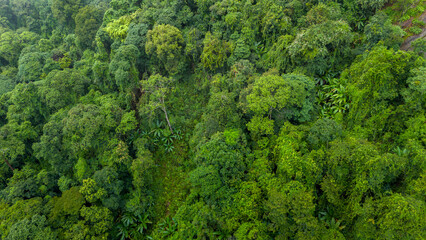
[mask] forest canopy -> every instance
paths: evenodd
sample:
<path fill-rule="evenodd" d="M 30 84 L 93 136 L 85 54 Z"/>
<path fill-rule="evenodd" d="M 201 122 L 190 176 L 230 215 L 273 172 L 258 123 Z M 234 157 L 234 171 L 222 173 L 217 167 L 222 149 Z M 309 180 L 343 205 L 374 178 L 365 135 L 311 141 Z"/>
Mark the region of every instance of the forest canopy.
<path fill-rule="evenodd" d="M 426 239 L 426 77 L 425 0 L 217 0 L 0 0 L 0 240 L 45 239 L 93 240 L 98 239 L 218 239 L 239 240 Z"/>

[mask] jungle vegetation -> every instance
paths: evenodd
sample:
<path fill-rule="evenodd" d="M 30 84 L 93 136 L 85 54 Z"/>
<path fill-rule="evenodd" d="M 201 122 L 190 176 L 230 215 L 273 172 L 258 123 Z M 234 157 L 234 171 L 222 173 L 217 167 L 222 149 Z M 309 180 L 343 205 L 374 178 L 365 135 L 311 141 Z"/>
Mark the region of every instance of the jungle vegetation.
<path fill-rule="evenodd" d="M 426 238 L 426 80 L 425 0 L 0 0 L 0 240 L 19 240 L 173 239 L 284 240 L 366 240 L 387 239 L 406 240 Z M 399 49 L 410 36 L 415 38 L 407 51 Z"/>

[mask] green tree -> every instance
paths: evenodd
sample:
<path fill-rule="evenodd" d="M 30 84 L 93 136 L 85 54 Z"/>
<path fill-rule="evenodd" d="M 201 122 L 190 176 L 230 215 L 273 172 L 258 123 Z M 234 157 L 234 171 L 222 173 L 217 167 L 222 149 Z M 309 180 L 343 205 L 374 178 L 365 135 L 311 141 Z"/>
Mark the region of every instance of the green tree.
<path fill-rule="evenodd" d="M 341 8 L 340 10 L 339 6 L 331 3 L 327 4 L 322 3 L 318 3 L 318 4 L 312 7 L 308 12 L 306 16 L 306 19 L 310 26 L 311 25 L 319 24 L 330 20 L 334 20 L 332 21 L 338 20 L 342 17 Z"/>
<path fill-rule="evenodd" d="M 314 216 L 315 204 L 313 203 L 314 197 L 312 194 L 304 185 L 297 181 L 291 181 L 281 186 L 275 188 L 268 192 L 268 199 L 265 205 L 267 213 L 267 217 L 270 221 L 270 226 L 275 236 L 280 239 L 285 239 L 291 237 L 298 239 L 317 239 L 316 237 L 320 232 L 320 227 L 317 220 Z"/>
<path fill-rule="evenodd" d="M 52 231 L 48 224 L 45 216 L 35 215 L 30 219 L 24 219 L 12 225 L 9 233 L 5 240 L 10 240 L 31 239 L 40 240 L 44 239 L 49 240 L 53 240 L 57 239 L 56 233 Z"/>
<path fill-rule="evenodd" d="M 18 82 L 23 82 L 25 83 L 39 81 L 42 75 L 42 70 L 45 63 L 46 58 L 46 54 L 36 52 L 34 53 L 28 53 L 20 57 L 18 63 L 18 71 L 17 78 Z"/>
<path fill-rule="evenodd" d="M 390 18 L 383 12 L 378 12 L 371 18 L 369 23 L 365 27 L 364 32 L 366 36 L 365 40 L 365 44 L 371 48 L 375 45 L 380 41 L 384 41 L 384 45 L 395 49 L 396 51 L 400 46 L 403 41 L 403 37 L 405 33 L 399 26 L 393 25 Z"/>
<path fill-rule="evenodd" d="M 0 77 L 0 96 L 6 93 L 12 91 L 16 84 L 15 78 L 13 77 L 1 74 Z"/>
<path fill-rule="evenodd" d="M 189 179 L 193 186 L 193 190 L 198 194 L 210 205 L 217 205 L 225 206 L 230 199 L 235 189 L 243 178 L 246 167 L 244 160 L 244 143 L 241 134 L 237 131 L 235 136 L 228 140 L 225 138 L 225 133 L 219 132 L 212 136 L 210 141 L 203 145 L 198 152 L 194 160 L 194 163 L 197 167 L 190 174 Z"/>
<path fill-rule="evenodd" d="M 19 35 L 14 32 L 10 31 L 9 31 L 2 33 L 0 37 L 0 60 L 1 66 L 5 66 L 10 64 L 16 66 L 19 56 L 19 54 L 22 48 L 21 44 L 19 44 Z"/>
<path fill-rule="evenodd" d="M 32 126 L 30 122 L 26 121 L 21 124 L 17 124 L 16 122 L 12 122 L 5 125 L 0 128 L 0 133 L 2 133 L 0 140 L 0 153 L 1 161 L 4 162 L 13 172 L 14 168 L 13 165 L 19 165 L 23 158 L 27 157 L 26 154 L 29 149 L 28 148 L 29 144 L 36 138 L 37 134 L 36 129 Z"/>
<path fill-rule="evenodd" d="M 385 239 L 420 239 L 425 237 L 425 233 L 423 223 L 425 220 L 425 212 L 426 210 L 424 202 L 413 198 L 410 196 L 405 196 L 398 193 L 394 193 L 379 200 L 375 201 L 368 199 L 361 210 L 362 214 L 355 226 L 355 236 L 361 238 L 370 237 L 368 238 Z"/>
<path fill-rule="evenodd" d="M 225 211 L 225 229 L 230 232 L 232 232 L 236 239 L 267 239 L 271 236 L 268 236 L 267 224 L 261 221 L 262 217 L 260 216 L 264 214 L 262 200 L 265 196 L 262 190 L 256 182 L 249 181 L 245 181 L 240 184 L 238 192 L 233 197 L 233 202 Z"/>
<path fill-rule="evenodd" d="M 231 93 L 227 91 L 223 91 L 212 94 L 206 107 L 206 110 L 201 118 L 201 122 L 195 126 L 195 130 L 192 141 L 197 145 L 204 144 L 211 136 L 217 132 L 222 132 L 229 128 L 229 129 L 239 127 L 240 119 L 241 116 L 237 113 L 237 108 L 235 100 L 235 94 Z"/>
<path fill-rule="evenodd" d="M 38 87 L 33 83 L 29 83 L 27 84 L 18 84 L 12 92 L 11 90 L 10 100 L 9 98 L 10 104 L 7 114 L 7 118 L 10 122 L 15 121 L 13 122 L 21 123 L 27 121 L 31 122 L 33 126 L 44 123 L 47 117 L 47 113 L 46 108 L 43 104 L 39 94 L 38 93 Z"/>
<path fill-rule="evenodd" d="M 75 33 L 77 37 L 78 42 L 82 49 L 92 48 L 96 45 L 93 44 L 94 38 L 95 40 L 96 33 L 102 22 L 103 13 L 104 13 L 102 9 L 89 5 L 88 5 L 78 10 L 78 12 L 75 16 Z"/>
<path fill-rule="evenodd" d="M 42 97 L 44 102 L 49 108 L 52 113 L 64 107 L 69 106 L 77 102 L 80 96 L 82 96 L 86 94 L 88 90 L 89 80 L 78 71 L 73 69 L 67 68 L 61 71 L 55 70 L 49 73 L 45 80 L 41 83 L 39 88 L 39 92 Z"/>
<path fill-rule="evenodd" d="M 95 181 L 99 188 L 98 192 L 105 192 L 101 199 L 102 205 L 106 207 L 111 210 L 117 210 L 124 205 L 124 200 L 122 196 L 123 192 L 125 183 L 120 177 L 120 172 L 117 168 L 111 167 L 105 167 L 100 170 L 96 171 L 93 176 L 94 181 Z"/>
<path fill-rule="evenodd" d="M 76 223 L 78 219 L 80 209 L 81 209 L 85 202 L 84 198 L 80 192 L 78 187 L 73 187 L 65 191 L 64 191 L 60 197 L 53 197 L 49 203 L 53 205 L 49 216 L 50 223 L 57 228 L 65 227 L 71 223 Z"/>
<path fill-rule="evenodd" d="M 47 193 L 47 190 L 51 190 L 54 184 L 52 180 L 52 176 L 49 174 L 45 174 L 43 171 L 39 172 L 26 166 L 20 170 L 15 170 L 13 176 L 9 179 L 8 186 L 4 189 L 1 192 L 2 197 L 12 204 L 19 200 L 27 199 L 36 197 L 40 197 Z M 41 179 L 41 177 L 45 177 L 47 179 Z M 46 182 L 47 186 L 43 183 Z"/>
<path fill-rule="evenodd" d="M 1 8 L 0 9 L 0 14 L 2 17 L 1 23 L 0 25 L 2 28 L 9 29 L 14 29 L 15 26 L 16 28 L 17 21 L 17 17 L 13 10 L 11 8 L 10 3 L 3 3 Z"/>
<path fill-rule="evenodd" d="M 382 8 L 387 2 L 386 0 L 357 0 L 356 2 L 361 5 L 362 8 L 365 9 L 372 9 L 377 10 Z"/>
<path fill-rule="evenodd" d="M 289 55 L 288 49 L 294 38 L 292 35 L 285 35 L 278 37 L 278 38 L 276 42 L 274 42 L 274 43 L 267 53 L 266 53 L 264 62 L 265 66 L 263 67 L 268 68 L 275 68 L 279 71 L 281 72 L 285 72 L 286 70 L 291 68 L 291 59 Z"/>
<path fill-rule="evenodd" d="M 145 52 L 145 44 L 147 41 L 147 34 L 149 30 L 149 26 L 147 24 L 143 23 L 136 24 L 134 23 L 130 23 L 128 31 L 127 36 L 124 42 L 124 43 L 128 45 L 131 44 L 137 46 L 138 48 L 141 52 Z"/>
<path fill-rule="evenodd" d="M 414 51 L 398 51 L 403 35 L 401 28 L 392 24 L 392 20 L 410 24 L 412 34 L 424 26 L 419 17 L 424 10 L 423 0 L 398 0 L 388 4 L 386 0 L 256 0 L 196 1 L 136 0 L 0 0 L 0 239 L 213 239 L 258 240 L 283 239 L 305 240 L 380 239 L 425 239 L 426 145 L 426 78 L 423 39 L 411 42 Z"/>
<path fill-rule="evenodd" d="M 150 206 L 153 202 L 153 193 L 151 187 L 155 184 L 154 177 L 155 164 L 154 159 L 150 151 L 144 147 L 147 143 L 147 139 L 139 138 L 132 142 L 136 150 L 136 158 L 132 161 L 131 165 L 130 170 L 132 177 L 132 182 L 133 188 L 131 192 L 131 198 L 126 205 L 127 209 L 134 213 L 139 213 L 146 212 L 148 206 Z"/>
<path fill-rule="evenodd" d="M 40 20 L 40 1 L 17 0 L 15 1 L 10 1 L 9 5 L 13 13 L 16 17 L 16 28 L 23 27 L 27 27 L 31 31 L 39 33 L 41 25 Z"/>
<path fill-rule="evenodd" d="M 285 13 L 283 6 L 277 4 L 273 4 L 269 1 L 264 1 L 259 4 L 264 5 L 261 10 L 265 12 L 261 22 L 261 28 L 263 39 L 268 43 L 273 42 L 276 38 L 276 37 L 284 34 L 290 30 L 291 24 L 291 20 Z"/>
<path fill-rule="evenodd" d="M 51 8 L 53 15 L 58 21 L 58 22 L 64 26 L 68 27 L 73 30 L 75 24 L 74 19 L 76 16 L 81 5 L 82 4 L 80 0 L 53 0 L 52 3 Z"/>
<path fill-rule="evenodd" d="M 219 226 L 220 217 L 219 212 L 212 209 L 202 201 L 198 201 L 192 204 L 185 204 L 181 207 L 179 209 L 176 215 L 176 220 L 178 223 L 178 228 L 170 238 L 174 239 L 178 239 L 205 238 L 212 239 L 217 238 L 220 233 L 218 230 Z"/>
<path fill-rule="evenodd" d="M 247 108 L 256 115 L 248 125 L 249 129 L 264 129 L 262 132 L 271 134 L 273 130 L 272 128 L 273 115 L 275 120 L 279 117 L 285 120 L 294 120 L 300 122 L 309 121 L 313 110 L 312 93 L 314 87 L 314 83 L 310 78 L 303 75 L 291 74 L 287 74 L 280 76 L 273 73 L 269 73 L 257 78 L 250 89 L 250 93 L 247 97 Z M 271 127 L 266 128 L 259 125 L 264 117 L 267 117 L 264 122 Z"/>
<path fill-rule="evenodd" d="M 109 35 L 109 36 L 115 40 L 118 40 L 122 42 L 125 40 L 129 26 L 133 19 L 135 15 L 136 14 L 131 14 L 133 15 L 126 15 L 122 16 L 117 19 L 113 20 L 110 22 L 108 24 L 104 29 Z M 108 11 L 107 13 L 104 15 L 107 15 Z"/>
<path fill-rule="evenodd" d="M 173 26 L 169 25 L 156 25 L 153 30 L 149 30 L 147 34 L 147 41 L 145 47 L 146 53 L 155 57 L 158 61 L 158 63 L 162 65 L 166 71 L 168 73 L 172 75 L 177 73 L 179 70 L 179 65 L 181 64 L 183 53 L 182 54 L 183 46 L 184 42 L 182 34 L 179 29 Z"/>
<path fill-rule="evenodd" d="M 35 215 L 43 215 L 42 210 L 43 212 L 43 199 L 39 197 L 35 197 L 27 200 L 19 200 L 15 203 L 10 205 L 6 203 L 2 200 L 0 200 L 0 236 L 5 239 L 9 234 L 9 232 L 14 224 L 22 220 L 27 219 L 31 219 Z"/>
<path fill-rule="evenodd" d="M 303 140 L 306 134 L 303 127 L 298 127 L 286 122 L 282 127 L 279 135 L 275 142 L 275 153 L 278 158 L 277 165 L 277 174 L 281 180 L 285 182 L 293 180 L 298 181 L 308 188 L 312 188 L 320 179 L 321 171 L 319 162 L 315 161 L 317 156 L 312 156 L 309 154 L 302 155 L 303 148 L 306 143 Z"/>
<path fill-rule="evenodd" d="M 109 71 L 115 79 L 115 83 L 119 88 L 123 92 L 128 92 L 133 90 L 137 85 L 139 78 L 139 73 L 136 67 L 136 61 L 140 54 L 136 46 L 132 45 L 122 45 L 117 51 L 113 57 L 109 65 Z"/>
<path fill-rule="evenodd" d="M 67 115 L 67 111 L 63 109 L 50 116 L 49 120 L 43 127 L 43 131 L 40 137 L 39 142 L 34 143 L 32 147 L 34 151 L 33 154 L 40 162 L 48 162 L 56 173 L 63 174 L 68 174 L 71 170 L 75 163 L 76 159 L 70 154 L 70 149 L 66 147 L 63 143 L 63 126 L 64 128 L 63 120 Z"/>
<path fill-rule="evenodd" d="M 9 65 L 17 67 L 17 65 L 21 50 L 25 47 L 29 45 L 37 43 L 40 37 L 35 33 L 27 31 L 23 31 L 19 33 L 11 31 L 7 31 L 5 32 L 1 32 L 0 41 L 0 66 L 4 66 Z"/>
<path fill-rule="evenodd" d="M 332 120 L 327 118 L 323 118 L 316 121 L 312 126 L 309 131 L 309 136 L 308 134 L 307 140 L 312 146 L 317 147 L 324 144 L 328 145 L 328 143 L 341 136 L 342 134 L 342 128 L 339 124 Z"/>
<path fill-rule="evenodd" d="M 348 91 L 351 102 L 351 106 L 347 118 L 348 122 L 348 126 L 353 127 L 356 125 L 361 126 L 365 126 L 369 137 L 375 138 L 379 137 L 392 126 L 392 116 L 394 113 L 395 105 L 397 105 L 401 93 L 397 90 L 404 87 L 411 68 L 415 68 L 423 63 L 422 59 L 417 60 L 418 58 L 409 53 L 401 51 L 395 51 L 380 45 L 358 57 L 351 67 L 342 73 L 342 78 L 348 82 Z"/>
<path fill-rule="evenodd" d="M 147 34 L 149 30 L 149 25 L 148 25 L 144 23 L 130 23 L 126 39 L 124 40 L 124 44 L 129 45 L 133 45 L 137 47 L 139 51 L 140 54 L 136 61 L 136 65 L 140 73 L 141 72 L 145 72 L 146 70 L 148 57 L 145 51 L 145 45 L 147 41 Z"/>
<path fill-rule="evenodd" d="M 138 125 L 138 122 L 135 115 L 135 111 L 132 110 L 132 111 L 124 113 L 121 119 L 120 125 L 116 128 L 117 133 L 119 133 L 123 135 L 126 135 L 130 133 L 136 129 Z"/>
<path fill-rule="evenodd" d="M 221 40 L 215 36 L 214 36 L 209 32 L 207 32 L 203 42 L 204 47 L 201 56 L 201 61 L 205 69 L 214 70 L 223 66 L 227 59 L 230 48 L 229 44 L 225 41 Z"/>
<path fill-rule="evenodd" d="M 413 51 L 419 54 L 419 55 L 424 54 L 425 54 L 426 50 L 426 40 L 423 38 L 419 38 L 415 40 L 411 43 L 412 48 L 413 46 Z"/>
<path fill-rule="evenodd" d="M 306 30 L 299 33 L 289 47 L 289 54 L 297 66 L 305 66 L 308 72 L 312 74 L 323 75 L 329 70 L 332 70 L 342 68 L 343 62 L 347 61 L 350 56 L 349 46 L 353 39 L 353 35 L 349 26 L 347 23 L 341 20 L 335 21 L 328 20 L 324 22 L 310 26 Z"/>
<path fill-rule="evenodd" d="M 368 196 L 377 197 L 381 197 L 386 192 L 395 190 L 392 184 L 397 179 L 402 177 L 404 172 L 407 172 L 409 164 L 406 157 L 388 153 L 380 154 L 379 149 L 371 142 L 350 137 L 342 140 L 336 140 L 330 143 L 331 146 L 324 159 L 325 161 L 323 166 L 326 166 L 326 175 L 323 179 L 321 186 L 326 198 L 334 207 L 327 211 L 335 214 L 335 218 L 342 219 L 343 221 L 352 222 L 357 214 L 363 203 L 363 199 Z M 344 199 L 344 196 L 349 196 Z"/>
<path fill-rule="evenodd" d="M 67 115 L 62 121 L 64 125 L 63 130 L 63 145 L 71 151 L 71 156 L 78 160 L 75 166 L 76 170 L 75 174 L 80 179 L 90 176 L 90 172 L 96 169 L 99 159 L 95 160 L 97 155 L 103 152 L 107 146 L 108 140 L 114 132 L 116 126 L 118 126 L 121 115 L 121 109 L 117 106 L 110 103 L 111 99 L 103 99 L 103 106 L 99 107 L 93 104 L 81 104 L 77 105 L 68 111 Z"/>
<path fill-rule="evenodd" d="M 424 109 L 426 104 L 426 67 L 415 68 L 411 69 L 410 74 L 411 76 L 406 80 L 407 88 L 401 90 L 401 95 L 403 96 L 405 103 L 405 108 L 409 108 L 413 112 L 421 112 L 421 109 Z"/>
<path fill-rule="evenodd" d="M 86 225 L 83 227 L 88 229 L 88 235 L 93 239 L 99 238 L 97 239 L 104 239 L 108 238 L 109 232 L 113 223 L 113 218 L 112 213 L 109 209 L 104 207 L 94 206 L 89 207 L 83 206 L 80 211 L 80 215 L 84 218 L 84 224 Z"/>
<path fill-rule="evenodd" d="M 166 106 L 166 99 L 173 88 L 173 84 L 175 80 L 171 76 L 170 78 L 164 77 L 158 74 L 154 75 L 151 75 L 148 80 L 142 81 L 142 86 L 143 90 L 149 93 L 149 98 L 148 102 L 144 107 L 145 112 L 152 114 L 155 110 L 159 109 L 163 112 L 170 131 L 173 135 L 173 130 L 169 118 Z"/>

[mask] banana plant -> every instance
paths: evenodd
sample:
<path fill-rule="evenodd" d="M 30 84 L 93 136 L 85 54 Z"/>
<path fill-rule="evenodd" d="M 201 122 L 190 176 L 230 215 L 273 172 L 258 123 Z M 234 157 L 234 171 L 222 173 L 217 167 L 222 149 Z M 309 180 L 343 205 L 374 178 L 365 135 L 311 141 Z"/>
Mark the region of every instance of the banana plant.
<path fill-rule="evenodd" d="M 401 157 L 406 156 L 411 152 L 407 149 L 406 148 L 402 149 L 398 146 L 397 147 L 393 149 L 393 152 L 396 154 Z"/>
<path fill-rule="evenodd" d="M 164 127 L 165 124 L 161 121 L 157 121 L 154 125 L 153 129 L 151 131 L 147 132 L 142 132 L 141 135 L 147 137 L 153 145 L 160 147 L 159 146 L 165 147 L 164 148 L 166 152 L 172 152 L 174 149 L 174 141 L 177 140 L 181 140 L 183 139 L 181 131 L 177 129 L 173 132 L 171 132 L 168 128 Z"/>
<path fill-rule="evenodd" d="M 138 214 L 125 213 L 121 218 L 120 223 L 117 225 L 118 231 L 117 237 L 120 237 L 121 240 L 131 239 L 140 239 L 144 237 L 144 235 L 152 222 L 149 219 L 148 213 L 144 215 Z"/>
<path fill-rule="evenodd" d="M 350 106 L 348 94 L 345 84 L 340 82 L 339 79 L 333 78 L 328 80 L 328 84 L 322 85 L 318 91 L 316 99 L 318 103 L 321 107 L 320 113 L 323 117 L 327 117 L 331 118 L 337 113 L 343 113 L 347 112 Z"/>
<path fill-rule="evenodd" d="M 177 229 L 178 225 L 174 218 L 165 218 L 160 224 L 159 222 L 160 230 L 161 234 L 164 239 L 168 237 L 174 233 Z"/>
<path fill-rule="evenodd" d="M 335 217 L 329 216 L 331 215 L 326 212 L 322 211 L 318 213 L 319 219 L 320 220 L 321 220 L 327 228 L 332 229 L 339 231 L 343 230 L 346 226 L 342 225 L 342 221 L 334 218 Z"/>

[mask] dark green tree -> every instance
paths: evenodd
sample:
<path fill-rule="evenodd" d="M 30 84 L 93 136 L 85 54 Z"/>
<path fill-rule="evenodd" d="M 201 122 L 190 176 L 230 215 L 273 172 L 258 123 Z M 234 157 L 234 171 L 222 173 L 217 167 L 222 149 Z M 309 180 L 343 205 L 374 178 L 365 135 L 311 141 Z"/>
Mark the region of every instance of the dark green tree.
<path fill-rule="evenodd" d="M 113 57 L 109 65 L 109 71 L 112 75 L 114 77 L 116 86 L 118 86 L 121 91 L 126 93 L 132 91 L 136 87 L 139 80 L 139 73 L 136 67 L 136 61 L 139 56 L 139 52 L 136 46 L 132 45 L 122 45 L 117 51 Z"/>
<path fill-rule="evenodd" d="M 51 8 L 53 15 L 58 22 L 64 26 L 73 29 L 75 25 L 74 19 L 76 16 L 80 7 L 81 7 L 82 3 L 80 0 L 53 0 L 51 6 Z"/>
<path fill-rule="evenodd" d="M 23 83 L 33 82 L 41 80 L 43 66 L 44 66 L 46 58 L 47 58 L 46 54 L 36 52 L 32 53 L 28 53 L 20 57 L 18 63 L 18 68 L 17 81 Z"/>
<path fill-rule="evenodd" d="M 100 8 L 89 5 L 78 10 L 78 12 L 75 16 L 75 33 L 78 40 L 78 45 L 83 49 L 90 48 L 94 48 L 94 40 L 99 27 L 102 23 L 102 19 L 104 11 Z"/>

